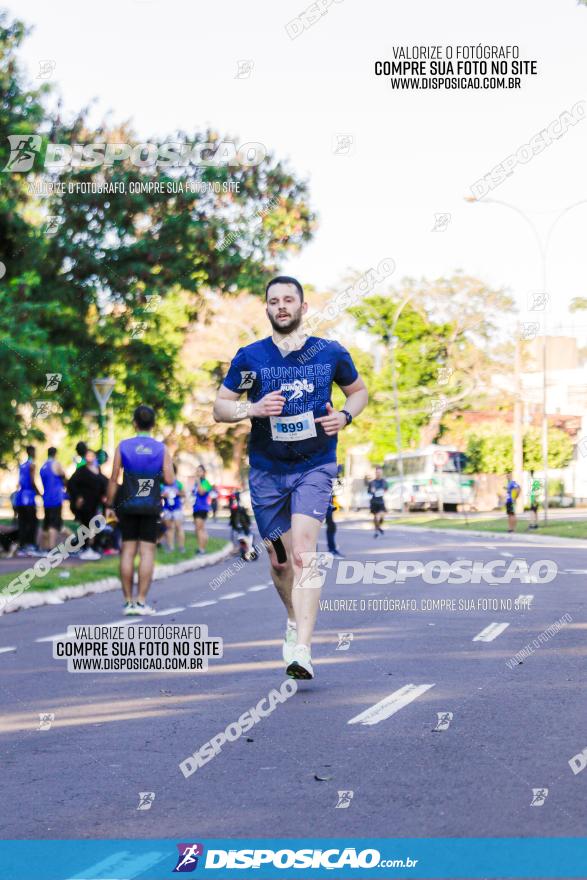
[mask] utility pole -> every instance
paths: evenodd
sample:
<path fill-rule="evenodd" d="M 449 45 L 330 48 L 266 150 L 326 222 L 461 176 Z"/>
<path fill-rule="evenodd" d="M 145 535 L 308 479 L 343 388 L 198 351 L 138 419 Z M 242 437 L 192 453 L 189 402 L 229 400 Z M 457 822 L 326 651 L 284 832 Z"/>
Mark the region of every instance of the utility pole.
<path fill-rule="evenodd" d="M 521 376 L 522 361 L 521 352 L 521 329 L 518 321 L 516 327 L 514 365 L 515 374 L 513 424 L 513 475 L 516 482 L 523 488 L 523 446 L 522 423 L 522 399 Z M 523 512 L 523 495 L 521 491 L 515 503 L 517 513 Z"/>

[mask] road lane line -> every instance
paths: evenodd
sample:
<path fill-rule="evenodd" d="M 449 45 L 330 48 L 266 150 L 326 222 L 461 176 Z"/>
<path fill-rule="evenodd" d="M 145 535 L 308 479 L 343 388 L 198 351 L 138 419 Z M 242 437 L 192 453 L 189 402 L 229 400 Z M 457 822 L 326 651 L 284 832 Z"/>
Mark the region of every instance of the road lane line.
<path fill-rule="evenodd" d="M 232 592 L 234 593 L 230 593 L 219 596 L 219 600 L 228 600 L 245 596 L 245 592 Z"/>
<path fill-rule="evenodd" d="M 510 623 L 502 623 L 492 622 L 472 639 L 472 641 L 479 641 L 488 642 L 492 641 L 509 627 Z"/>
<path fill-rule="evenodd" d="M 3 647 L 1 648 L 0 649 L 0 653 L 3 653 L 14 652 L 17 650 L 16 647 Z"/>
<path fill-rule="evenodd" d="M 158 611 L 153 615 L 138 615 L 141 616 L 167 616 L 173 614 L 182 612 L 187 609 L 183 606 L 179 606 L 177 607 L 169 608 Z"/>
<path fill-rule="evenodd" d="M 265 584 L 264 584 L 253 586 L 247 589 L 248 592 L 252 592 L 261 591 L 269 588 L 269 585 Z"/>
<path fill-rule="evenodd" d="M 513 557 L 513 554 L 505 551 L 500 551 L 500 555 L 511 558 Z"/>
<path fill-rule="evenodd" d="M 212 605 L 217 604 L 217 600 L 205 600 L 207 601 L 203 601 L 191 604 L 190 607 L 196 608 L 200 608 Z"/>
<path fill-rule="evenodd" d="M 432 684 L 426 684 L 420 685 L 408 684 L 384 698 L 380 701 L 349 720 L 346 724 L 360 724 L 370 726 L 374 725 L 388 718 L 436 685 Z"/>

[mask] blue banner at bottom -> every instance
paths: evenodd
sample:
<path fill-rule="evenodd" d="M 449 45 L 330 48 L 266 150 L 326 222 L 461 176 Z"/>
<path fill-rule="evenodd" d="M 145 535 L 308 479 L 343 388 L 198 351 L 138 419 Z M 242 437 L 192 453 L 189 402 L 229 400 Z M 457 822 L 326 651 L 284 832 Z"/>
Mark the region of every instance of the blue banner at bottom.
<path fill-rule="evenodd" d="M 338 880 L 355 877 L 367 880 L 442 878 L 453 880 L 457 878 L 530 878 L 587 878 L 587 838 L 580 838 L 368 839 L 281 839 L 184 839 L 178 840 L 70 840 L 0 841 L 0 862 L 3 867 L 2 876 L 11 880 L 153 880 L 172 880 L 180 874 L 191 874 L 194 879 L 202 876 L 228 880 L 239 877 L 263 878 L 267 880 L 285 880 L 329 877 Z"/>

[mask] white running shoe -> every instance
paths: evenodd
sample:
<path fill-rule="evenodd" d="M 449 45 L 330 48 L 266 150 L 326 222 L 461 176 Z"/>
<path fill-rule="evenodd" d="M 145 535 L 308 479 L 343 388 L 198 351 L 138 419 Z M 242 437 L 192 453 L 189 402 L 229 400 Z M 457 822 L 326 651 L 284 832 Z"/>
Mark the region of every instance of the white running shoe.
<path fill-rule="evenodd" d="M 123 615 L 127 616 L 131 615 L 135 615 L 138 613 L 135 606 L 134 602 L 126 602 L 123 607 Z"/>
<path fill-rule="evenodd" d="M 305 645 L 296 645 L 293 652 L 292 660 L 286 670 L 286 674 L 295 679 L 299 679 L 308 680 L 313 678 L 313 669 L 311 661 L 311 656 L 309 647 Z"/>
<path fill-rule="evenodd" d="M 88 548 L 79 553 L 77 558 L 84 561 L 97 561 L 101 559 L 101 554 L 98 553 L 91 548 Z"/>
<path fill-rule="evenodd" d="M 144 616 L 152 615 L 156 614 L 156 610 L 152 607 L 145 603 L 145 604 L 141 603 L 137 601 L 135 604 L 135 613 L 139 615 Z"/>
<path fill-rule="evenodd" d="M 284 640 L 282 644 L 282 651 L 283 659 L 287 666 L 293 661 L 293 654 L 297 641 L 297 628 L 296 623 L 291 621 L 288 619 Z"/>

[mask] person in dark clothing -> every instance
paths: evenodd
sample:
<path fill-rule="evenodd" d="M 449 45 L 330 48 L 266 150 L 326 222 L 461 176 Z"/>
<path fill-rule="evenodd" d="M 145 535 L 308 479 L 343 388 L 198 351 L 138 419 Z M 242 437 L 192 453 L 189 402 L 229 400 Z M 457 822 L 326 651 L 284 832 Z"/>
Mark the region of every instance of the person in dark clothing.
<path fill-rule="evenodd" d="M 77 468 L 68 483 L 68 490 L 72 512 L 78 522 L 87 527 L 95 515 L 99 513 L 105 499 L 108 481 L 100 472 L 94 451 L 87 449 L 85 464 Z M 91 542 L 88 538 L 86 545 L 79 555 L 79 559 L 92 561 L 101 558 L 99 553 L 92 549 Z"/>
<path fill-rule="evenodd" d="M 27 459 L 19 467 L 19 482 L 15 500 L 15 506 L 18 522 L 18 541 L 20 548 L 18 555 L 38 555 L 37 542 L 37 535 L 38 525 L 35 499 L 40 493 L 35 484 L 35 448 L 31 446 L 26 446 Z"/>

